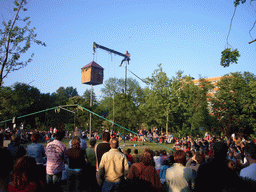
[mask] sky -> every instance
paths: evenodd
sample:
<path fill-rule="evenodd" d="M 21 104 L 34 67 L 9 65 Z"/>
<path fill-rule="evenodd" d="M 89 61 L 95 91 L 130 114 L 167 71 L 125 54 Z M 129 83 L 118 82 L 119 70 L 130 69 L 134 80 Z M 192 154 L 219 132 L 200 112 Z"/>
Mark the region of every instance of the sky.
<path fill-rule="evenodd" d="M 174 77 L 179 70 L 184 71 L 183 75 L 189 75 L 197 79 L 201 77 L 212 77 L 221 76 L 233 72 L 242 72 L 247 71 L 256 74 L 256 54 L 256 43 L 248 44 L 252 39 L 249 32 L 255 22 L 256 10 L 256 1 L 250 4 L 249 0 L 244 4 L 238 6 L 233 22 L 229 38 L 229 43 L 233 49 L 238 49 L 241 55 L 237 63 L 225 68 L 220 65 L 221 52 L 227 47 L 227 37 L 234 8 L 233 0 L 184 0 L 180 1 L 166 0 L 63 0 L 27 0 L 27 11 L 19 16 L 30 16 L 32 26 L 36 28 L 37 38 L 46 43 L 46 47 L 33 44 L 29 50 L 22 58 L 27 59 L 30 54 L 34 53 L 33 61 L 24 68 L 9 74 L 4 81 L 4 86 L 10 86 L 17 82 L 29 84 L 37 88 L 43 93 L 51 93 L 56 92 L 58 88 L 72 86 L 77 89 L 79 95 L 83 95 L 86 89 L 91 89 L 90 85 L 81 84 L 81 68 L 93 61 L 93 42 L 125 54 L 127 49 L 131 55 L 131 61 L 127 68 L 141 78 L 151 77 L 160 63 L 169 78 Z M 125 65 L 118 67 L 122 60 L 121 56 L 111 54 L 101 49 L 96 49 L 94 61 L 104 68 L 104 80 L 103 85 L 92 86 L 98 99 L 102 97 L 101 90 L 106 80 L 112 77 L 119 78 L 125 78 Z M 0 0 L 0 9 L 1 19 L 9 20 L 14 16 L 12 0 Z M 142 87 L 146 87 L 144 83 L 128 71 L 128 77 L 136 79 Z M 252 37 L 256 39 L 256 27 L 251 32 Z"/>

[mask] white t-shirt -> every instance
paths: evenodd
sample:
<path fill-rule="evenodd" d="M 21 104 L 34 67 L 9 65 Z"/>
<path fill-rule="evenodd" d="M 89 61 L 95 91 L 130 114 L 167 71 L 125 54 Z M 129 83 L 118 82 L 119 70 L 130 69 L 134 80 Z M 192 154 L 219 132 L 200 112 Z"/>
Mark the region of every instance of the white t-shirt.
<path fill-rule="evenodd" d="M 153 158 L 155 162 L 155 167 L 156 169 L 160 169 L 162 164 L 162 160 L 161 156 L 154 156 Z"/>
<path fill-rule="evenodd" d="M 256 181 L 256 170 L 255 172 L 256 168 L 256 163 L 255 163 L 253 164 L 252 164 L 245 168 L 241 170 L 240 175 L 242 177 L 246 177 L 252 179 Z"/>

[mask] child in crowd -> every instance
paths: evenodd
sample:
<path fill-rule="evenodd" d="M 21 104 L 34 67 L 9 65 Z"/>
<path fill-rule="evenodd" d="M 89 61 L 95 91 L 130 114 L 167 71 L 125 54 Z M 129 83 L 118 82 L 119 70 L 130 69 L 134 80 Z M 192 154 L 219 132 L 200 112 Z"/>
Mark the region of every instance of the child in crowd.
<path fill-rule="evenodd" d="M 163 163 L 163 164 L 160 169 L 160 173 L 159 174 L 161 183 L 164 184 L 166 180 L 165 178 L 166 174 L 166 171 L 169 167 L 169 161 L 168 160 L 164 160 Z"/>
<path fill-rule="evenodd" d="M 154 153 L 154 157 L 153 158 L 155 163 L 155 167 L 158 173 L 160 173 L 160 169 L 162 164 L 162 159 L 160 155 L 159 151 L 156 150 Z"/>

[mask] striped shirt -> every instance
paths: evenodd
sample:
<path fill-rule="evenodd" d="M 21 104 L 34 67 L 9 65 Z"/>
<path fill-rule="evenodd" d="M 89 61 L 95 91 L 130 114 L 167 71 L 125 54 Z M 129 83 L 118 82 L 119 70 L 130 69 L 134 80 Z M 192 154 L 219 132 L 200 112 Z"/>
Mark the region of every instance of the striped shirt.
<path fill-rule="evenodd" d="M 46 149 L 47 162 L 46 165 L 46 173 L 49 175 L 54 175 L 61 172 L 65 169 L 65 161 L 66 163 L 68 159 L 67 154 L 67 150 L 65 145 L 60 141 L 55 139 L 55 140 L 47 144 Z"/>

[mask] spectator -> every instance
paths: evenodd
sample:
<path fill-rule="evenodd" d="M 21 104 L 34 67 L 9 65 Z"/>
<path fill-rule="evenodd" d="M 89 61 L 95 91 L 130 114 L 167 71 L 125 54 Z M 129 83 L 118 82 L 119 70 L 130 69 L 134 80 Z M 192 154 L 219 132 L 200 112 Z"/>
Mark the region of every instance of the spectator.
<path fill-rule="evenodd" d="M 138 155 L 138 149 L 134 149 L 134 154 L 132 155 L 133 161 L 133 163 L 139 163 L 140 161 L 140 155 Z"/>
<path fill-rule="evenodd" d="M 87 142 L 83 139 L 82 138 L 82 131 L 77 129 L 76 130 L 74 133 L 74 136 L 78 136 L 80 139 L 80 148 L 85 151 L 87 147 Z M 69 148 L 71 148 L 71 141 L 73 140 L 70 140 L 69 143 Z"/>
<path fill-rule="evenodd" d="M 213 159 L 210 160 L 210 162 L 203 163 L 199 168 L 197 174 L 195 186 L 195 191 L 197 192 L 206 191 L 205 185 L 206 186 L 211 186 L 207 188 L 207 191 L 225 191 L 223 190 L 230 191 L 237 191 L 239 188 L 239 176 L 228 167 L 226 163 L 226 159 L 228 147 L 227 146 L 224 142 L 218 141 L 220 142 L 216 142 L 213 146 Z"/>
<path fill-rule="evenodd" d="M 190 168 L 186 167 L 185 168 L 186 160 L 186 153 L 182 150 L 177 150 L 174 154 L 174 159 L 175 163 L 169 168 L 167 169 L 166 174 L 166 183 L 169 189 L 169 191 L 191 191 L 194 189 L 195 183 L 195 171 Z"/>
<path fill-rule="evenodd" d="M 256 171 L 255 173 L 256 167 L 256 144 L 253 142 L 246 144 L 245 148 L 244 149 L 245 156 L 250 165 L 247 167 L 242 169 L 239 176 L 249 178 L 256 181 Z"/>
<path fill-rule="evenodd" d="M 166 152 L 166 150 L 163 150 L 162 153 L 162 157 L 161 155 L 162 161 L 167 160 L 169 163 L 169 158 Z"/>
<path fill-rule="evenodd" d="M 8 186 L 8 191 L 11 192 L 27 192 L 25 191 L 34 192 L 43 191 L 44 185 L 42 181 L 38 180 L 38 178 L 36 176 L 36 162 L 35 158 L 27 156 L 23 156 L 17 160 L 14 166 L 12 177 L 12 181 Z"/>
<path fill-rule="evenodd" d="M 154 190 L 160 192 L 162 187 L 160 180 L 159 174 L 157 172 L 154 165 L 153 152 L 153 151 L 148 148 L 147 148 L 142 152 L 140 162 L 138 163 L 134 163 L 131 167 L 128 174 L 127 178 L 129 179 L 136 180 L 143 180 L 147 182 L 151 185 Z"/>
<path fill-rule="evenodd" d="M 163 162 L 162 163 L 162 159 L 160 155 L 159 151 L 156 150 L 154 153 L 154 157 L 153 157 L 155 164 L 155 169 L 157 170 L 158 174 L 159 174 L 161 166 Z"/>
<path fill-rule="evenodd" d="M 84 167 L 85 163 L 85 151 L 80 148 L 80 144 L 81 142 L 79 137 L 78 136 L 74 136 L 71 141 L 71 148 L 67 150 L 67 154 L 69 162 L 68 171 L 68 186 L 69 190 L 76 191 L 80 191 L 81 189 L 81 185 L 80 183 L 82 179 L 82 168 Z"/>
<path fill-rule="evenodd" d="M 60 184 L 62 176 L 62 172 L 65 168 L 65 164 L 67 164 L 68 157 L 67 156 L 67 151 L 66 147 L 61 141 L 64 137 L 65 136 L 65 132 L 63 131 L 58 131 L 55 135 L 55 139 L 51 142 L 47 144 L 46 149 L 47 162 L 46 165 L 46 175 L 47 173 L 46 179 L 46 183 L 57 190 L 61 189 L 60 188 Z"/>
<path fill-rule="evenodd" d="M 36 158 L 35 159 L 37 164 L 44 164 L 45 162 L 44 156 L 45 158 L 46 154 L 45 156 L 45 150 L 43 145 L 38 143 L 39 141 L 39 135 L 38 133 L 34 133 L 31 137 L 31 142 L 33 143 L 27 146 L 27 150 L 28 156 Z"/>
<path fill-rule="evenodd" d="M 125 155 L 118 150 L 119 145 L 119 141 L 116 139 L 112 139 L 110 144 L 111 146 L 111 150 L 103 154 L 99 167 L 99 171 L 100 185 L 104 180 L 102 188 L 102 192 L 106 192 L 110 191 L 112 187 L 118 184 L 122 179 L 126 179 L 129 169 L 129 167 L 127 159 Z"/>
<path fill-rule="evenodd" d="M 23 145 L 20 144 L 20 136 L 17 134 L 13 134 L 11 137 L 11 143 L 8 144 L 7 150 L 9 150 L 12 156 L 13 165 L 14 164 L 17 160 L 25 155 L 26 155 L 26 150 Z"/>
<path fill-rule="evenodd" d="M 98 172 L 98 168 L 102 157 L 104 153 L 109 151 L 111 149 L 109 141 L 110 141 L 110 133 L 108 132 L 104 132 L 103 135 L 103 140 L 102 142 L 97 144 L 95 148 L 96 160 L 96 169 Z"/>
<path fill-rule="evenodd" d="M 9 160 L 12 158 L 11 155 L 10 151 L 9 151 L 4 147 L 3 146 L 4 139 L 3 138 L 3 133 L 0 133 L 0 166 L 1 166 L 0 170 L 0 191 L 2 192 L 6 192 L 7 190 L 8 184 L 10 180 L 10 173 L 12 169 L 12 162 Z"/>
<path fill-rule="evenodd" d="M 133 162 L 133 159 L 131 154 L 129 153 L 131 153 L 131 149 L 129 147 L 125 152 L 125 154 L 127 158 L 129 164 L 130 166 Z"/>
<path fill-rule="evenodd" d="M 168 160 L 164 160 L 163 163 L 163 164 L 160 169 L 160 174 L 159 174 L 161 182 L 163 185 L 166 181 L 166 172 L 169 167 L 169 161 Z"/>
<path fill-rule="evenodd" d="M 43 145 L 38 143 L 39 141 L 39 136 L 41 136 L 37 133 L 33 133 L 35 134 L 32 134 L 31 139 L 32 144 L 28 145 L 27 148 L 27 152 L 28 156 L 35 158 L 39 174 L 37 174 L 41 176 L 40 179 L 41 180 L 44 182 L 45 182 L 46 167 L 45 166 L 46 161 L 45 156 L 46 158 L 45 150 Z"/>
<path fill-rule="evenodd" d="M 96 163 L 95 146 L 97 141 L 96 138 L 92 137 L 89 140 L 89 148 L 86 149 L 87 162 L 88 166 L 87 167 L 88 169 L 85 174 L 86 174 L 90 177 L 88 179 L 89 181 L 89 191 L 94 191 L 98 190 L 98 187 L 96 179 Z"/>
<path fill-rule="evenodd" d="M 205 158 L 203 154 L 199 153 L 196 153 L 193 157 L 188 160 L 186 164 L 186 167 L 188 167 L 196 171 L 197 172 L 200 165 L 205 162 Z"/>

